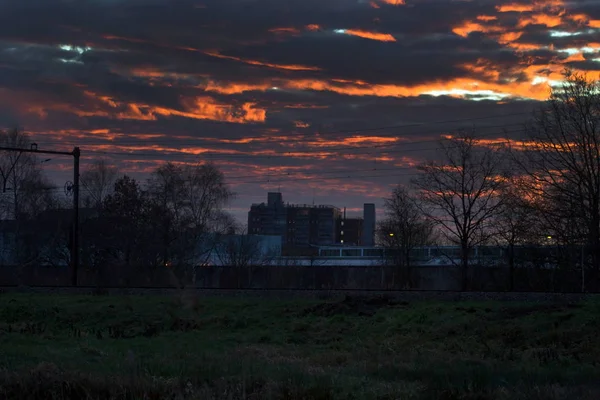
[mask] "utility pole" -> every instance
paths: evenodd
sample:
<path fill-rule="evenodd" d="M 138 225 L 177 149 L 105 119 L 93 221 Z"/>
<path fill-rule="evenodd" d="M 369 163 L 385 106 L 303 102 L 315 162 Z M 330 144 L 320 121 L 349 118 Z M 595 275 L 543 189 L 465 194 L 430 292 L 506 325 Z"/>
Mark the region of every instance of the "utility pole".
<path fill-rule="evenodd" d="M 581 248 L 581 292 L 585 294 L 585 245 L 582 245 Z"/>
<path fill-rule="evenodd" d="M 24 148 L 0 147 L 0 151 L 11 151 L 20 153 L 35 153 L 44 154 L 65 155 L 74 157 L 74 179 L 72 187 L 74 196 L 73 201 L 73 217 L 71 229 L 72 235 L 72 239 L 70 249 L 72 280 L 72 285 L 77 287 L 77 275 L 79 264 L 79 184 L 80 152 L 80 148 L 76 147 L 70 152 L 43 150 L 37 150 L 37 143 L 32 143 L 30 149 Z M 4 187 L 7 178 L 5 178 Z"/>
<path fill-rule="evenodd" d="M 79 264 L 79 193 L 80 161 L 80 147 L 75 147 L 72 153 L 74 160 L 74 173 L 73 188 L 74 192 L 73 201 L 73 223 L 72 227 L 73 231 L 73 239 L 71 249 L 72 286 L 77 286 L 77 276 Z"/>

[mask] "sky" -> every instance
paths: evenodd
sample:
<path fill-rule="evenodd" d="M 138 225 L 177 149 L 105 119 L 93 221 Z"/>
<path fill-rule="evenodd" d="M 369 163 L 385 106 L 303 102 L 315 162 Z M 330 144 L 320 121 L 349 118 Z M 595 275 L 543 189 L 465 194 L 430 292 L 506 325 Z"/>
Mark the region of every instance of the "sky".
<path fill-rule="evenodd" d="M 266 201 L 267 191 L 281 191 L 287 203 L 332 204 L 358 215 L 364 203 L 373 202 L 381 212 L 382 201 L 398 183 L 408 183 L 419 163 L 434 156 L 439 138 L 465 128 L 488 140 L 523 138 L 523 124 L 549 95 L 550 85 L 558 84 L 566 66 L 597 78 L 600 73 L 600 2 L 596 0 L 537 0 L 533 1 L 475 0 L 0 0 L 0 127 L 22 127 L 42 149 L 67 150 L 80 146 L 83 167 L 101 157 L 142 181 L 154 167 L 167 160 L 178 163 L 215 162 L 237 195 L 228 208 L 243 223 L 251 203 Z M 54 158 L 42 165 L 62 187 L 72 168 L 71 160 Z"/>

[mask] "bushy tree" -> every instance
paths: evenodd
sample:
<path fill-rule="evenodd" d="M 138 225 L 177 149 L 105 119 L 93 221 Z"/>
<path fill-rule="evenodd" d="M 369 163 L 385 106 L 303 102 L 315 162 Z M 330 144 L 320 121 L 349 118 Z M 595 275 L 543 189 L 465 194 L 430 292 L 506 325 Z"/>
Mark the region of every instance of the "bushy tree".
<path fill-rule="evenodd" d="M 172 267 L 189 266 L 203 263 L 202 256 L 208 255 L 215 248 L 217 233 L 232 225 L 230 217 L 223 211 L 223 207 L 232 195 L 225 183 L 222 173 L 212 164 L 204 165 L 182 166 L 171 163 L 167 163 L 155 169 L 144 188 L 135 180 L 126 175 L 116 180 L 112 192 L 105 197 L 102 204 L 100 217 L 95 221 L 86 223 L 85 231 L 88 238 L 88 262 L 92 265 L 103 265 L 113 263 L 122 264 L 128 267 Z"/>
<path fill-rule="evenodd" d="M 125 175 L 114 183 L 114 191 L 104 199 L 101 216 L 103 225 L 102 234 L 102 241 L 107 248 L 102 249 L 129 267 L 140 263 L 144 257 L 144 253 L 149 247 L 145 233 L 149 228 L 148 223 L 150 222 L 147 213 L 148 206 L 146 195 L 135 179 Z"/>
<path fill-rule="evenodd" d="M 222 172 L 213 164 L 176 165 L 172 163 L 168 163 L 156 169 L 148 183 L 148 191 L 153 202 L 168 211 L 160 221 L 162 230 L 164 258 L 179 264 L 197 263 L 215 248 L 214 233 L 223 233 L 233 225 L 223 209 L 234 195 L 226 184 Z"/>

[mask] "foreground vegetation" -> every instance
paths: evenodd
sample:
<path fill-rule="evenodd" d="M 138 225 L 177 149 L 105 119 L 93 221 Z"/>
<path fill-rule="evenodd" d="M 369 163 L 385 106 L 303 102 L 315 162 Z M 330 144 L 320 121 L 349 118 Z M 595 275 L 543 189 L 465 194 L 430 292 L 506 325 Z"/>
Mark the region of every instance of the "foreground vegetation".
<path fill-rule="evenodd" d="M 564 305 L 485 303 L 396 302 L 386 299 L 349 298 L 327 301 L 284 301 L 228 298 L 206 299 L 182 292 L 178 297 L 129 297 L 2 294 L 0 303 L 0 399 L 354 399 L 600 399 L 599 373 L 600 343 L 597 337 L 600 326 L 600 302 Z"/>

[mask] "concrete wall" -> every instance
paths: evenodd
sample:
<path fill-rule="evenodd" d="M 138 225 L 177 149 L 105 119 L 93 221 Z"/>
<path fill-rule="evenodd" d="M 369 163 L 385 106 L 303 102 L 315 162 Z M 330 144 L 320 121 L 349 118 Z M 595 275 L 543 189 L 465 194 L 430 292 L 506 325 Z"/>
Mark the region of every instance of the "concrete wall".
<path fill-rule="evenodd" d="M 214 266 L 185 270 L 172 270 L 164 267 L 153 271 L 143 270 L 103 269 L 95 271 L 85 269 L 79 270 L 79 285 L 84 286 L 117 287 L 177 287 L 190 286 L 220 289 L 260 289 L 265 288 L 284 289 L 339 290 L 343 289 L 392 290 L 412 289 L 421 290 L 443 290 L 456 291 L 460 290 L 461 272 L 459 268 L 434 266 L 413 268 L 409 271 L 390 267 L 265 266 L 261 267 L 239 268 Z M 581 271 L 517 269 L 514 278 L 514 291 L 563 292 L 581 292 Z M 1 267 L 0 272 L 0 286 L 70 286 L 70 271 L 66 268 L 40 267 Z M 470 280 L 469 290 L 478 291 L 507 291 L 510 287 L 510 274 L 506 268 L 472 268 L 469 272 Z M 599 292 L 597 274 L 587 273 L 585 287 L 585 292 Z"/>

